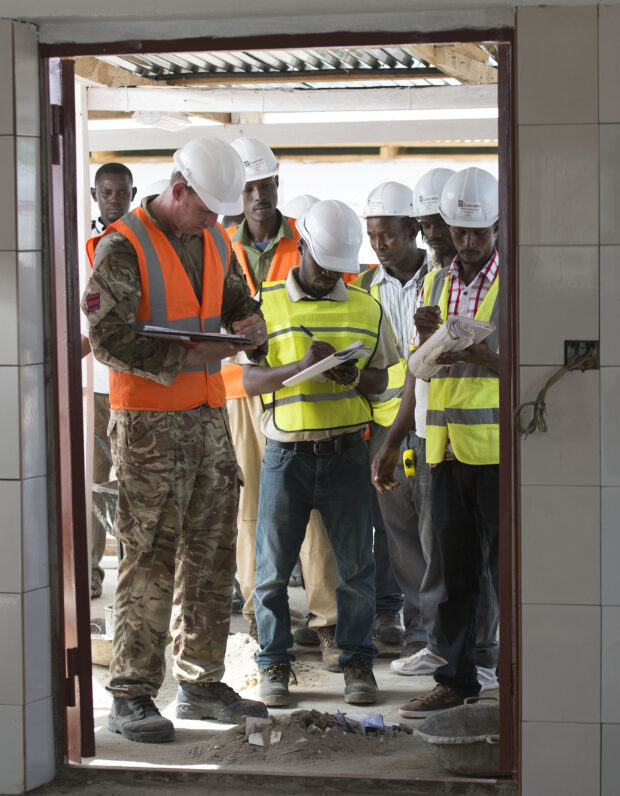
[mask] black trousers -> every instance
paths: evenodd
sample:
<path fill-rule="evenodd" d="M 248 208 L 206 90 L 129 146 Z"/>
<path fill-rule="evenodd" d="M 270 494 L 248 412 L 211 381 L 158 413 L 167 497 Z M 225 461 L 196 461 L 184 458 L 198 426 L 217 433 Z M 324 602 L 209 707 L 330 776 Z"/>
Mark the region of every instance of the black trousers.
<path fill-rule="evenodd" d="M 476 696 L 481 689 L 476 676 L 476 641 L 477 617 L 483 561 L 483 545 L 487 547 L 489 569 L 495 590 L 498 595 L 499 465 L 469 465 L 456 460 L 448 460 L 432 468 L 432 517 L 440 554 L 442 573 L 447 595 L 439 605 L 436 626 L 437 642 L 440 654 L 448 662 L 435 672 L 435 681 L 453 688 L 464 696 Z"/>

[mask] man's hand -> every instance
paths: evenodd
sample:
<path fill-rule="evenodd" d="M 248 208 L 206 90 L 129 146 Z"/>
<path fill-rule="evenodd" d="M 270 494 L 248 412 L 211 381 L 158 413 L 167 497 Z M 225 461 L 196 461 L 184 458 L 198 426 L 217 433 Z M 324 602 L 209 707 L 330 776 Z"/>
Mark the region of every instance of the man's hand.
<path fill-rule="evenodd" d="M 231 328 L 235 334 L 243 335 L 252 340 L 255 345 L 262 345 L 267 339 L 267 329 L 265 321 L 261 316 L 255 313 L 245 319 L 233 322 Z"/>
<path fill-rule="evenodd" d="M 499 355 L 490 349 L 486 340 L 477 344 L 474 344 L 460 351 L 442 353 L 437 359 L 437 363 L 446 366 L 454 364 L 457 362 L 464 362 L 481 365 L 494 370 L 499 370 Z"/>
<path fill-rule="evenodd" d="M 354 362 L 348 362 L 331 369 L 324 374 L 329 378 L 338 384 L 345 385 L 351 384 L 357 378 L 357 367 Z"/>
<path fill-rule="evenodd" d="M 315 341 L 313 340 L 302 359 L 298 361 L 298 372 L 313 365 L 334 353 L 336 349 L 329 343 L 322 341 Z"/>
<path fill-rule="evenodd" d="M 420 344 L 426 341 L 439 327 L 442 321 L 439 305 L 434 306 L 422 306 L 414 313 L 414 322 L 420 337 Z"/>
<path fill-rule="evenodd" d="M 371 474 L 372 482 L 378 492 L 383 493 L 392 491 L 398 487 L 401 483 L 394 479 L 394 470 L 398 462 L 399 454 L 399 447 L 390 447 L 385 444 L 378 451 L 373 460 L 371 470 Z"/>
<path fill-rule="evenodd" d="M 189 349 L 184 362 L 185 366 L 191 367 L 205 364 L 212 361 L 218 361 L 228 357 L 233 356 L 241 351 L 247 351 L 256 349 L 256 345 L 249 344 L 243 345 L 223 340 L 215 342 L 209 341 L 197 343 L 195 346 Z"/>

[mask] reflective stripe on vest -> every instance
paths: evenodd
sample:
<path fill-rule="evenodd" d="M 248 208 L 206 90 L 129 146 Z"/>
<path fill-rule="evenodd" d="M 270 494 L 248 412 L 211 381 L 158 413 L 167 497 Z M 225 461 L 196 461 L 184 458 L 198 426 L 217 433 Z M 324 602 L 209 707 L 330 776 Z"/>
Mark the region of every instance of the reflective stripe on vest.
<path fill-rule="evenodd" d="M 271 282 L 285 279 L 289 271 L 299 263 L 299 253 L 297 247 L 299 235 L 293 218 L 287 218 L 293 235 L 293 240 L 283 237 L 279 240 L 271 261 L 266 280 Z M 242 365 L 226 361 L 222 366 L 222 374 L 225 386 L 227 400 L 248 397 L 242 382 Z M 231 240 L 233 248 L 252 293 L 255 294 L 257 290 L 253 273 L 249 267 L 244 247 L 242 241 L 232 241 L 232 238 L 239 227 L 231 226 L 225 230 Z"/>
<path fill-rule="evenodd" d="M 306 325 L 321 340 L 329 343 L 339 350 L 358 340 L 370 347 L 374 354 L 377 345 L 381 315 L 380 305 L 365 291 L 348 286 L 349 301 L 309 300 L 289 301 L 284 281 L 262 285 L 262 307 L 269 334 L 269 348 L 267 363 L 270 367 L 276 367 L 302 359 L 310 343 L 308 336 L 301 330 L 300 325 Z M 331 381 L 308 380 L 291 387 L 283 387 L 272 394 L 262 396 L 264 408 L 272 408 L 275 427 L 286 432 L 322 430 L 360 426 L 372 419 L 372 409 L 364 396 L 355 390 Z M 358 367 L 365 368 L 371 356 L 357 361 Z"/>
<path fill-rule="evenodd" d="M 200 305 L 185 269 L 163 232 L 153 223 L 144 209 L 139 207 L 108 227 L 122 234 L 132 245 L 137 255 L 141 281 L 141 295 L 136 314 L 136 328 L 151 324 L 191 331 L 219 331 L 221 324 L 221 303 L 224 281 L 230 258 L 230 245 L 223 229 L 219 224 L 212 229 L 203 231 L 203 293 Z M 214 361 L 205 366 L 184 367 L 169 387 L 145 378 L 126 373 L 110 371 L 110 402 L 112 408 L 163 411 L 190 409 L 206 403 L 213 407 L 222 406 L 225 396 L 219 361 Z"/>
<path fill-rule="evenodd" d="M 426 455 L 428 463 L 438 463 L 444 459 L 446 443 L 449 438 L 455 457 L 461 462 L 478 465 L 499 463 L 499 376 L 495 371 L 480 365 L 463 362 L 448 367 L 444 367 L 431 379 L 427 415 L 427 432 Z M 449 302 L 451 277 L 448 273 L 448 267 L 428 273 L 424 285 L 425 304 L 429 306 L 439 305 L 442 319 L 447 317 Z M 499 276 L 497 276 L 475 315 L 475 319 L 493 322 L 497 329 L 486 339 L 491 350 L 498 351 L 498 303 Z"/>
<path fill-rule="evenodd" d="M 376 401 L 371 401 L 373 412 L 373 420 L 379 425 L 386 427 L 391 426 L 398 412 L 400 406 L 407 369 L 406 359 L 401 358 L 398 363 L 388 368 L 388 383 L 386 389 Z M 379 285 L 370 285 L 374 277 L 373 269 L 376 268 L 376 264 L 370 264 L 367 269 L 355 280 L 354 285 L 367 291 L 380 304 L 380 290 Z"/>

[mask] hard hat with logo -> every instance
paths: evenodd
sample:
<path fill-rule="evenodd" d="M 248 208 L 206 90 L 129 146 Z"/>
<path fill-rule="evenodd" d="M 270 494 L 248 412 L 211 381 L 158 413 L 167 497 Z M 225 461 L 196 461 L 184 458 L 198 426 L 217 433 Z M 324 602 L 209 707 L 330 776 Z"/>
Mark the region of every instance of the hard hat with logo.
<path fill-rule="evenodd" d="M 297 228 L 301 237 L 308 246 L 313 258 L 318 265 L 326 269 L 340 272 L 359 273 L 360 269 L 358 256 L 362 240 L 362 230 L 360 222 L 354 211 L 346 204 L 337 200 L 321 200 L 312 205 L 297 222 Z"/>
<path fill-rule="evenodd" d="M 456 173 L 454 170 L 445 168 L 434 168 L 424 174 L 417 182 L 414 188 L 414 214 L 417 218 L 434 215 L 439 213 L 439 203 L 443 189 L 448 179 Z"/>
<path fill-rule="evenodd" d="M 380 184 L 372 190 L 368 197 L 362 213 L 362 218 L 388 216 L 399 217 L 412 215 L 413 207 L 413 191 L 402 183 L 388 181 Z"/>
<path fill-rule="evenodd" d="M 239 214 L 243 208 L 241 194 L 245 181 L 244 167 L 236 151 L 225 141 L 215 138 L 193 139 L 175 152 L 173 157 L 176 168 L 210 211 L 220 214 Z"/>
<path fill-rule="evenodd" d="M 456 173 L 448 179 L 443 189 L 440 201 L 439 212 L 444 220 L 448 225 L 466 228 L 485 228 L 490 227 L 498 220 L 498 183 L 495 177 L 485 170 L 475 167 L 470 167 Z"/>
<path fill-rule="evenodd" d="M 320 200 L 316 197 L 309 194 L 301 194 L 286 202 L 282 209 L 283 216 L 298 219 L 312 206 Z"/>
<path fill-rule="evenodd" d="M 259 140 L 242 136 L 231 142 L 231 145 L 240 156 L 245 168 L 245 182 L 251 182 L 270 177 L 277 174 L 279 167 L 275 157 L 269 146 Z"/>

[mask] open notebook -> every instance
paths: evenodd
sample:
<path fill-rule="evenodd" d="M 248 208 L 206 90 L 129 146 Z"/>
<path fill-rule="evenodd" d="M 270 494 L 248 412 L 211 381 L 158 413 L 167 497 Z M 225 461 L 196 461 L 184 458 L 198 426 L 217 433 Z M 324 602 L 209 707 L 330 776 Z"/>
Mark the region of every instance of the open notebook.
<path fill-rule="evenodd" d="M 332 354 L 298 373 L 283 382 L 283 386 L 293 386 L 302 382 L 313 378 L 336 366 L 341 365 L 348 361 L 355 360 L 368 356 L 372 353 L 372 349 L 366 346 L 360 341 L 356 341 L 345 348 Z"/>
<path fill-rule="evenodd" d="M 460 351 L 473 344 L 477 344 L 487 338 L 496 327 L 493 323 L 456 315 L 448 317 L 447 321 L 424 343 L 409 357 L 408 364 L 411 373 L 417 378 L 427 381 L 443 367 L 435 361 L 444 352 Z"/>

